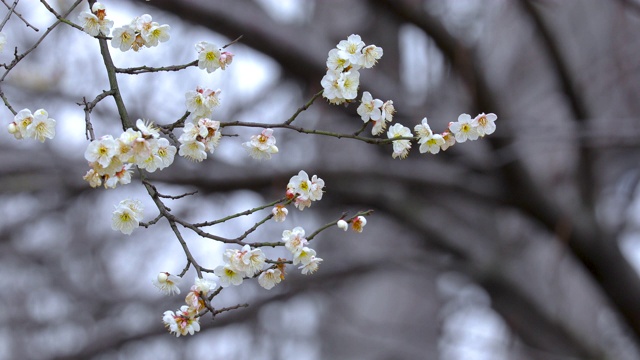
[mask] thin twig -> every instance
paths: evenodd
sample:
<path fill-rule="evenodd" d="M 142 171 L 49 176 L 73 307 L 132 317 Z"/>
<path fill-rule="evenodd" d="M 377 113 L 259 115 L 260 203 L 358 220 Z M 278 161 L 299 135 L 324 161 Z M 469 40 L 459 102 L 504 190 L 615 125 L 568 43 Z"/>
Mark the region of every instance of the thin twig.
<path fill-rule="evenodd" d="M 1 31 L 6 23 L 9 19 L 12 13 L 16 14 L 25 24 L 28 27 L 32 28 L 34 31 L 39 32 L 39 29 L 30 24 L 29 22 L 25 20 L 22 14 L 21 14 L 14 10 L 20 0 L 15 0 L 12 6 L 10 6 L 3 0 L 2 1 L 2 3 L 6 6 L 9 11 L 5 17 L 0 25 L 0 31 Z"/>

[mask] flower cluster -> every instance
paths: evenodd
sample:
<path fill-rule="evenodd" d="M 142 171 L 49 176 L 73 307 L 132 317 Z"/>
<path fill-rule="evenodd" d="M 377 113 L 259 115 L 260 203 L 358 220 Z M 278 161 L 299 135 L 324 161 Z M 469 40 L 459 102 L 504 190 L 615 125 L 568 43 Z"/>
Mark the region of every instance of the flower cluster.
<path fill-rule="evenodd" d="M 166 138 L 160 138 L 158 129 L 140 119 L 135 123 L 138 130 L 128 129 L 115 139 L 110 135 L 106 135 L 91 142 L 88 146 L 84 155 L 91 168 L 83 177 L 93 187 L 97 187 L 103 184 L 107 188 L 114 188 L 119 184 L 128 184 L 131 180 L 130 168 L 132 164 L 151 172 L 164 169 L 173 163 L 176 150 Z"/>
<path fill-rule="evenodd" d="M 165 311 L 163 315 L 163 322 L 168 329 L 178 337 L 182 335 L 185 336 L 188 334 L 192 335 L 196 332 L 200 330 L 199 319 L 199 313 L 206 308 L 206 300 L 208 293 L 216 288 L 216 283 L 212 281 L 202 278 L 196 278 L 194 284 L 185 298 L 186 305 L 181 306 L 176 312 L 170 311 Z M 158 281 L 165 278 L 164 274 L 171 277 L 168 273 L 160 273 L 158 277 Z M 175 286 L 171 291 L 178 294 L 181 292 Z M 174 278 L 181 279 L 175 275 Z M 170 294 L 170 292 L 164 291 L 163 292 Z"/>
<path fill-rule="evenodd" d="M 33 138 L 41 142 L 44 142 L 46 138 L 52 139 L 55 135 L 55 128 L 56 120 L 49 118 L 48 112 L 43 109 L 38 109 L 32 114 L 29 109 L 23 109 L 16 114 L 13 121 L 8 126 L 8 132 L 12 134 L 16 139 Z"/>
<path fill-rule="evenodd" d="M 417 135 L 421 153 L 428 153 L 437 154 L 440 150 L 444 151 L 457 142 L 461 143 L 468 140 L 472 141 L 484 136 L 494 133 L 496 128 L 495 122 L 498 117 L 492 113 L 487 114 L 481 113 L 472 119 L 470 115 L 466 114 L 461 114 L 456 122 L 449 123 L 448 129 L 441 134 L 433 133 L 428 123 L 427 118 L 423 118 L 421 124 L 416 125 L 414 129 Z"/>
<path fill-rule="evenodd" d="M 260 135 L 253 135 L 249 141 L 242 144 L 252 158 L 260 160 L 265 159 L 270 159 L 272 154 L 278 153 L 278 149 L 276 145 L 276 140 L 273 134 L 273 129 L 267 129 L 263 130 Z"/>
<path fill-rule="evenodd" d="M 165 327 L 169 329 L 170 333 L 174 333 L 176 337 L 185 336 L 188 334 L 192 335 L 200 330 L 199 318 L 193 313 L 189 311 L 190 309 L 187 305 L 183 305 L 180 309 L 175 312 L 171 311 L 165 311 L 163 315 L 163 320 Z"/>
<path fill-rule="evenodd" d="M 112 215 L 112 222 L 111 226 L 113 230 L 118 230 L 125 234 L 131 234 L 133 231 L 139 224 L 143 217 L 143 206 L 139 200 L 124 199 L 118 204 Z"/>
<path fill-rule="evenodd" d="M 91 12 L 84 11 L 80 13 L 78 19 L 84 31 L 91 36 L 97 36 L 99 35 L 108 36 L 114 23 L 112 20 L 106 18 L 106 10 L 103 4 L 97 2 L 92 5 Z"/>
<path fill-rule="evenodd" d="M 312 201 L 321 200 L 323 192 L 324 180 L 323 180 L 315 175 L 314 174 L 310 180 L 308 174 L 302 170 L 299 173 L 291 178 L 287 186 L 286 194 L 289 199 L 295 199 L 294 206 L 300 210 L 304 210 L 305 207 L 310 207 Z"/>
<path fill-rule="evenodd" d="M 357 111 L 364 123 L 371 121 L 375 124 L 372 129 L 372 135 L 379 135 L 386 129 L 387 123 L 392 121 L 395 110 L 392 99 L 385 102 L 379 99 L 373 99 L 372 95 L 367 90 L 362 94 L 361 103 L 357 109 Z"/>
<path fill-rule="evenodd" d="M 167 42 L 170 38 L 169 32 L 170 26 L 166 24 L 162 25 L 153 21 L 150 14 L 145 14 L 134 18 L 129 24 L 113 29 L 111 44 L 112 48 L 117 48 L 124 52 L 131 49 L 137 52 L 144 47 L 148 48 L 158 46 L 159 42 Z"/>
<path fill-rule="evenodd" d="M 496 127 L 495 122 L 497 120 L 497 116 L 492 113 L 487 114 L 481 113 L 472 119 L 470 115 L 466 114 L 462 114 L 458 117 L 458 121 L 449 124 L 449 131 L 454 134 L 456 141 L 460 143 L 464 142 L 467 140 L 475 140 L 486 135 L 489 135 L 495 132 Z"/>
<path fill-rule="evenodd" d="M 220 122 L 212 120 L 208 118 L 201 118 L 194 122 L 189 122 L 184 126 L 183 133 L 178 140 L 181 144 L 179 150 L 179 155 L 196 162 L 200 162 L 207 158 L 207 152 L 213 153 L 221 137 L 220 126 Z"/>
<path fill-rule="evenodd" d="M 232 53 L 219 49 L 217 45 L 202 41 L 196 44 L 195 47 L 198 54 L 198 67 L 201 69 L 205 69 L 209 74 L 220 68 L 224 70 L 227 65 L 231 64 L 234 55 Z"/>
<path fill-rule="evenodd" d="M 323 96 L 333 104 L 340 104 L 347 102 L 356 98 L 359 85 L 359 69 L 373 67 L 382 56 L 383 52 L 382 48 L 372 45 L 366 46 L 359 35 L 352 34 L 345 40 L 340 41 L 336 47 L 329 51 L 328 58 L 326 63 L 328 71 L 321 81 L 323 89 L 324 87 Z"/>
<path fill-rule="evenodd" d="M 190 90 L 185 93 L 185 102 L 187 109 L 190 113 L 188 118 L 191 120 L 202 118 L 209 118 L 211 115 L 214 108 L 220 105 L 220 101 L 219 97 L 221 90 L 204 89 L 198 86 L 197 86 L 195 90 Z"/>
<path fill-rule="evenodd" d="M 220 280 L 220 286 L 225 287 L 232 285 L 240 285 L 245 277 L 253 277 L 263 269 L 266 258 L 261 249 L 251 249 L 250 245 L 245 245 L 241 250 L 235 249 L 228 249 L 224 251 L 223 258 L 226 264 L 218 266 L 213 273 L 218 276 Z"/>
<path fill-rule="evenodd" d="M 363 216 L 356 216 L 355 218 L 351 220 L 352 228 L 356 232 L 360 233 L 364 230 L 363 229 L 367 222 L 366 218 Z M 341 219 L 336 222 L 337 227 L 345 231 L 347 231 L 349 226 L 347 221 L 343 220 L 345 219 Z"/>
<path fill-rule="evenodd" d="M 283 231 L 282 238 L 285 244 L 285 248 L 291 252 L 293 256 L 293 265 L 300 265 L 299 270 L 300 268 L 303 274 L 309 274 L 315 272 L 318 268 L 319 264 L 324 260 L 322 258 L 316 257 L 316 251 L 307 246 L 309 241 L 305 237 L 305 230 L 301 227 L 296 227 L 291 230 L 287 230 Z"/>

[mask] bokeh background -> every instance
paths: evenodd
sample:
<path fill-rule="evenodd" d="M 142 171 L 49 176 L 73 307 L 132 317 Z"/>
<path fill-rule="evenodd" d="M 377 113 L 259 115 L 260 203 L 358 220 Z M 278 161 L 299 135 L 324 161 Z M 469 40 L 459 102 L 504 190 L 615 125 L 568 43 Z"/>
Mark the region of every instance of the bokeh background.
<path fill-rule="evenodd" d="M 187 0 L 103 1 L 117 28 L 144 13 L 171 27 L 171 42 L 135 53 L 110 49 L 117 67 L 180 65 L 196 59 L 195 42 L 208 41 L 223 45 L 242 35 L 241 41 L 228 49 L 237 55 L 229 69 L 209 74 L 194 67 L 177 73 L 122 75 L 118 78 L 130 116 L 168 125 L 185 114 L 184 93 L 198 86 L 222 90 L 222 104 L 213 115 L 219 121 L 283 122 L 319 90 L 328 51 L 350 34 L 360 34 L 365 43 L 384 47 L 384 56 L 375 68 L 361 72 L 361 91 L 370 91 L 375 98 L 395 101 L 396 121 L 412 128 L 425 116 L 435 131 L 441 131 L 461 113 L 496 112 L 498 132 L 480 141 L 461 144 L 435 156 L 413 150 L 406 160 L 392 160 L 390 146 L 375 146 L 352 140 L 305 135 L 281 129 L 275 131 L 280 151 L 271 161 L 256 162 L 239 145 L 257 130 L 229 127 L 214 155 L 198 165 L 177 157 L 173 166 L 148 176 L 163 194 L 177 194 L 197 190 L 197 195 L 168 203 L 176 215 L 195 222 L 218 218 L 281 198 L 288 179 L 302 169 L 326 180 L 324 199 L 302 213 L 292 208 L 286 222 L 265 224 L 251 240 L 278 241 L 283 230 L 302 225 L 308 232 L 347 213 L 374 209 L 362 235 L 330 228 L 313 241 L 323 263 L 317 273 L 304 277 L 291 267 L 287 280 L 268 292 L 252 281 L 225 291 L 213 302 L 218 308 L 248 302 L 250 307 L 202 319 L 200 334 L 175 339 L 162 327 L 162 312 L 180 307 L 183 296 L 163 297 L 150 282 L 160 270 L 178 274 L 185 264 L 184 254 L 165 221 L 127 236 L 110 229 L 112 207 L 125 197 L 139 198 L 146 207 L 145 221 L 155 218 L 154 206 L 139 181 L 113 190 L 92 189 L 81 179 L 88 168 L 83 156 L 87 144 L 81 99 L 91 100 L 109 86 L 96 39 L 61 25 L 0 82 L 0 88 L 15 109 L 46 109 L 57 122 L 57 138 L 44 144 L 16 140 L 6 132 L 0 132 L 0 354 L 1 359 L 573 359 L 640 359 L 640 202 L 638 198 L 640 127 L 640 3 L 634 0 L 460 0 L 438 1 L 396 0 L 247 0 L 227 1 Z M 10 63 L 16 46 L 19 54 L 30 47 L 56 19 L 36 0 L 20 0 L 16 9 L 38 32 L 13 15 L 2 30 L 8 38 L 0 63 Z M 362 126 L 354 104 L 344 107 L 318 101 L 295 121 L 298 126 L 351 134 Z M 103 100 L 91 116 L 96 135 L 120 135 L 121 127 L 113 99 Z M 224 246 L 185 232 L 186 240 L 203 267 L 220 265 Z M 238 236 L 264 215 L 259 213 L 208 229 L 222 236 Z M 69 8 L 71 0 L 49 1 L 60 13 Z M 5 127 L 14 116 L 2 106 L 0 114 Z M 0 17 L 4 18 L 14 1 L 3 0 Z M 185 292 L 196 275 L 189 270 L 182 288 Z M 85 2 L 68 17 L 75 21 Z"/>

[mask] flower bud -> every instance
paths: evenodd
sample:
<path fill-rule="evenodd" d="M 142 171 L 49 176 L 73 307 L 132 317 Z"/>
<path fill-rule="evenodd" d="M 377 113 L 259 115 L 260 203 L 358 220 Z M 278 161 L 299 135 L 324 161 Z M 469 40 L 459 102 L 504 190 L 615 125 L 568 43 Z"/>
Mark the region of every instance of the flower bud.
<path fill-rule="evenodd" d="M 348 224 L 345 220 L 341 219 L 342 220 L 338 220 L 337 224 L 338 228 L 343 229 L 341 230 L 347 231 L 348 229 Z"/>
<path fill-rule="evenodd" d="M 165 272 L 160 272 L 157 277 L 158 283 L 162 284 L 166 283 L 167 279 L 168 279 L 169 273 Z"/>

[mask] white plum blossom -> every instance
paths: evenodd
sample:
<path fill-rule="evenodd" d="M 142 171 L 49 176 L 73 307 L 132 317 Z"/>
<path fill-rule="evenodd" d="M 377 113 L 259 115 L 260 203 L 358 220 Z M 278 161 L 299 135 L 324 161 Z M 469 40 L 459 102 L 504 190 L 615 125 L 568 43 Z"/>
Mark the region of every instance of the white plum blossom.
<path fill-rule="evenodd" d="M 420 140 L 420 144 L 419 151 L 420 153 L 424 153 L 428 152 L 434 154 L 438 154 L 444 144 L 445 146 L 445 141 L 441 134 L 433 134 L 432 135 L 425 137 Z"/>
<path fill-rule="evenodd" d="M 363 216 L 358 216 L 352 220 L 352 226 L 353 230 L 359 233 L 360 233 L 364 230 L 363 229 L 367 222 L 366 218 Z"/>
<path fill-rule="evenodd" d="M 342 72 L 339 82 L 341 88 L 342 98 L 349 100 L 355 99 L 357 95 L 357 89 L 358 91 L 360 73 L 354 69 L 347 72 Z"/>
<path fill-rule="evenodd" d="M 116 142 L 111 135 L 105 135 L 100 138 L 92 141 L 88 146 L 85 152 L 84 156 L 87 161 L 92 162 L 96 162 L 104 168 L 108 167 L 116 153 Z"/>
<path fill-rule="evenodd" d="M 321 84 L 323 88 L 323 97 L 327 99 L 332 102 L 342 101 L 342 94 L 341 87 L 339 81 L 342 73 L 339 71 L 329 69 L 321 81 Z"/>
<path fill-rule="evenodd" d="M 180 290 L 178 286 L 180 282 L 181 278 L 175 275 L 173 275 L 167 272 L 160 272 L 157 277 L 157 278 L 153 280 L 153 284 L 164 294 L 167 295 L 180 294 Z"/>
<path fill-rule="evenodd" d="M 148 13 L 134 18 L 129 24 L 113 29 L 111 46 L 119 49 L 124 52 L 131 49 L 137 52 L 144 47 L 155 47 L 161 42 L 167 42 L 170 38 L 170 25 L 160 25 L 159 23 L 152 21 L 152 17 Z"/>
<path fill-rule="evenodd" d="M 319 201 L 322 197 L 324 184 L 324 180 L 314 175 L 310 180 L 308 174 L 302 170 L 299 173 L 291 178 L 287 186 L 287 196 L 295 199 L 294 205 L 300 210 L 302 210 L 306 207 L 310 207 L 311 201 Z"/>
<path fill-rule="evenodd" d="M 156 155 L 161 159 L 160 165 L 158 165 L 158 169 L 162 170 L 172 164 L 177 150 L 175 146 L 171 145 L 167 139 L 163 138 L 159 138 L 157 141 Z"/>
<path fill-rule="evenodd" d="M 262 270 L 265 264 L 266 257 L 260 248 L 252 249 L 249 244 L 243 246 L 240 257 L 241 260 L 245 266 L 245 274 L 247 277 L 251 277 Z"/>
<path fill-rule="evenodd" d="M 300 272 L 305 275 L 313 273 L 318 270 L 319 263 L 323 261 L 323 259 L 318 257 L 312 256 L 307 263 L 299 267 L 302 271 Z"/>
<path fill-rule="evenodd" d="M 428 123 L 428 121 L 426 117 L 424 117 L 421 122 L 421 123 L 415 126 L 414 129 L 416 136 L 420 139 L 426 137 L 427 137 L 433 134 L 433 132 L 430 127 Z"/>
<path fill-rule="evenodd" d="M 296 264 L 302 263 L 303 265 L 308 264 L 311 260 L 313 256 L 314 258 L 316 254 L 315 250 L 305 246 L 294 253 L 293 261 L 293 265 L 298 265 Z"/>
<path fill-rule="evenodd" d="M 468 140 L 477 140 L 479 135 L 475 127 L 473 126 L 471 117 L 467 114 L 461 114 L 458 118 L 458 122 L 453 122 L 449 124 L 449 129 L 455 136 L 455 138 L 458 143 L 462 143 Z"/>
<path fill-rule="evenodd" d="M 355 69 L 351 69 L 350 71 L 344 72 L 340 72 L 332 70 L 328 71 L 321 81 L 321 85 L 324 87 L 323 96 L 324 97 L 334 104 L 341 104 L 346 101 L 355 99 L 357 95 L 357 91 L 359 84 L 360 73 Z"/>
<path fill-rule="evenodd" d="M 409 151 L 411 147 L 411 140 L 406 139 L 400 140 L 393 141 L 393 150 L 392 157 L 395 158 L 399 157 L 403 159 L 407 156 Z M 390 127 L 387 133 L 388 138 L 391 139 L 405 137 L 413 137 L 410 129 L 398 123 L 397 123 Z"/>
<path fill-rule="evenodd" d="M 495 121 L 497 120 L 497 116 L 492 113 L 487 114 L 481 113 L 474 118 L 471 123 L 474 127 L 480 137 L 494 133 L 496 129 Z"/>
<path fill-rule="evenodd" d="M 88 12 L 81 12 L 78 18 L 81 25 L 86 33 L 92 36 L 97 36 L 101 34 L 105 36 L 108 36 L 113 25 L 113 21 L 106 18 L 106 10 L 104 6 L 100 2 L 96 2 L 92 7 L 92 13 Z"/>
<path fill-rule="evenodd" d="M 186 123 L 183 129 L 183 133 L 178 140 L 181 144 L 178 154 L 194 161 L 201 161 L 207 158 L 206 151 L 213 153 L 221 137 L 220 124 L 218 121 L 211 120 L 207 118 L 201 118 L 195 123 Z"/>
<path fill-rule="evenodd" d="M 343 54 L 339 50 L 334 48 L 334 49 L 330 50 L 328 56 L 327 60 L 326 65 L 329 70 L 334 70 L 338 72 L 342 72 L 345 69 L 351 65 L 349 58 L 341 56 Z"/>
<path fill-rule="evenodd" d="M 442 135 L 438 134 L 434 134 L 428 124 L 427 118 L 425 117 L 420 124 L 416 125 L 414 129 L 418 137 L 418 141 L 420 145 L 419 149 L 420 153 L 429 152 L 433 154 L 437 154 L 440 150 L 441 146 L 445 144 L 445 140 L 443 139 Z"/>
<path fill-rule="evenodd" d="M 196 44 L 196 49 L 198 52 L 198 66 L 200 69 L 204 69 L 209 73 L 213 72 L 222 66 L 220 61 L 221 53 L 217 45 L 202 41 Z"/>
<path fill-rule="evenodd" d="M 369 45 L 362 49 L 363 56 L 360 57 L 360 61 L 359 65 L 365 68 L 370 68 L 374 66 L 377 62 L 383 55 L 383 49 L 374 45 Z"/>
<path fill-rule="evenodd" d="M 345 40 L 341 40 L 336 47 L 339 50 L 340 56 L 345 58 L 349 60 L 351 64 L 356 65 L 361 63 L 361 59 L 363 55 L 361 51 L 364 48 L 365 44 L 361 39 L 360 35 L 352 34 Z"/>
<path fill-rule="evenodd" d="M 240 271 L 236 270 L 228 264 L 226 265 L 220 265 L 214 269 L 214 274 L 219 277 L 220 285 L 222 288 L 227 287 L 231 285 L 236 285 L 234 286 L 240 285 L 243 281 L 243 276 L 244 274 Z"/>
<path fill-rule="evenodd" d="M 26 131 L 25 137 L 33 138 L 41 142 L 44 142 L 46 138 L 52 139 L 55 135 L 55 127 L 56 121 L 48 117 L 48 113 L 43 109 L 39 109 L 34 112 L 32 122 L 27 126 Z"/>
<path fill-rule="evenodd" d="M 267 129 L 263 130 L 260 135 L 253 135 L 249 141 L 242 144 L 252 158 L 260 160 L 263 159 L 270 159 L 272 154 L 278 153 L 278 149 L 276 145 L 276 139 L 273 135 L 273 129 Z"/>
<path fill-rule="evenodd" d="M 269 269 L 264 271 L 259 275 L 258 280 L 259 285 L 264 288 L 268 290 L 272 288 L 277 284 L 281 282 L 282 278 L 281 275 L 281 270 L 277 269 Z"/>
<path fill-rule="evenodd" d="M 185 93 L 185 97 L 187 110 L 192 114 L 189 115 L 198 118 L 205 118 L 210 116 L 214 108 L 220 104 L 219 97 L 221 90 L 204 89 L 198 86 L 197 85 L 196 90 L 190 90 Z"/>
<path fill-rule="evenodd" d="M 393 120 L 393 116 L 395 112 L 395 108 L 394 108 L 392 100 L 388 100 L 382 105 L 381 110 L 381 116 L 379 121 L 374 121 L 374 125 L 372 129 L 372 135 L 378 135 L 382 133 L 386 130 L 387 122 L 391 122 Z"/>
<path fill-rule="evenodd" d="M 129 128 L 120 135 L 116 141 L 116 156 L 123 162 L 133 162 L 134 160 L 133 146 L 137 139 L 142 137 L 142 133 L 131 128 Z"/>
<path fill-rule="evenodd" d="M 358 71 L 361 67 L 368 68 L 373 67 L 383 54 L 382 48 L 372 45 L 366 46 L 359 35 L 353 33 L 345 40 L 341 40 L 334 49 L 329 51 L 326 63 L 327 68 L 327 72 L 320 82 L 324 90 L 322 94 L 330 103 L 337 105 L 345 103 L 356 98 L 358 90 L 360 75 Z M 357 110 L 365 122 L 370 119 L 376 121 L 377 115 L 371 116 L 370 114 L 374 108 L 381 108 L 377 105 L 367 111 L 364 107 Z"/>
<path fill-rule="evenodd" d="M 192 291 L 196 291 L 201 292 L 205 295 L 206 295 L 212 290 L 216 288 L 216 283 L 213 281 L 209 279 L 203 278 L 196 278 L 194 282 L 194 284 L 191 288 Z"/>
<path fill-rule="evenodd" d="M 276 222 L 283 222 L 286 218 L 288 211 L 284 205 L 280 204 L 278 204 L 272 209 L 273 217 Z"/>
<path fill-rule="evenodd" d="M 144 44 L 148 47 L 153 47 L 157 46 L 161 42 L 167 42 L 170 38 L 169 29 L 170 31 L 170 26 L 166 24 L 162 25 L 156 24 L 158 23 L 153 23 L 152 27 L 150 28 L 145 37 L 145 33 L 142 33 L 142 36 L 146 43 Z"/>
<path fill-rule="evenodd" d="M 134 29 L 127 25 L 113 29 L 112 35 L 111 46 L 114 48 L 120 49 L 123 52 L 130 50 L 136 38 L 136 34 Z"/>
<path fill-rule="evenodd" d="M 192 335 L 200 330 L 199 319 L 195 314 L 190 313 L 188 306 L 184 305 L 179 310 L 174 313 L 173 311 L 165 311 L 163 315 L 163 322 L 172 334 L 173 332 L 178 337 L 182 335 L 185 336 L 188 334 Z"/>
<path fill-rule="evenodd" d="M 48 117 L 48 113 L 43 109 L 37 109 L 33 115 L 29 109 L 22 109 L 14 117 L 14 121 L 9 124 L 8 130 L 16 139 L 33 138 L 43 143 L 47 138 L 52 139 L 55 135 L 55 127 L 56 121 Z"/>
<path fill-rule="evenodd" d="M 382 114 L 381 109 L 383 104 L 382 100 L 378 99 L 373 99 L 372 95 L 368 91 L 364 91 L 362 96 L 360 105 L 357 109 L 357 113 L 361 116 L 361 118 L 365 123 L 371 120 L 376 121 L 380 120 Z"/>
<path fill-rule="evenodd" d="M 451 132 L 447 130 L 442 135 L 444 142 L 441 146 L 441 150 L 444 151 L 455 144 L 456 142 L 455 136 Z"/>
<path fill-rule="evenodd" d="M 265 264 L 266 257 L 260 248 L 252 249 L 247 243 L 241 250 L 233 249 L 229 249 L 225 250 L 223 257 L 230 269 L 247 277 L 251 277 L 262 270 Z"/>
<path fill-rule="evenodd" d="M 308 242 L 306 238 L 304 238 L 305 234 L 305 230 L 301 227 L 296 227 L 291 230 L 284 230 L 282 235 L 282 239 L 285 243 L 285 247 L 293 254 L 297 253 L 300 250 L 307 245 Z"/>
<path fill-rule="evenodd" d="M 205 150 L 205 146 L 202 142 L 198 141 L 187 141 L 181 143 L 179 150 L 179 155 L 193 161 L 198 162 L 202 161 L 207 158 L 207 154 Z"/>
<path fill-rule="evenodd" d="M 112 229 L 121 231 L 123 233 L 128 235 L 132 233 L 135 228 L 138 227 L 139 223 L 142 219 L 143 215 L 143 208 L 141 202 L 138 200 L 124 199 L 117 205 L 112 217 Z"/>
<path fill-rule="evenodd" d="M 205 301 L 202 297 L 206 297 L 208 293 L 216 287 L 216 282 L 203 278 L 196 278 L 194 282 L 185 298 L 185 303 L 189 306 L 188 313 L 191 314 L 196 314 L 203 310 L 206 306 Z"/>
<path fill-rule="evenodd" d="M 154 122 L 147 121 L 140 119 L 139 118 L 136 122 L 136 126 L 145 138 L 156 138 L 160 137 L 159 130 L 153 123 Z"/>

